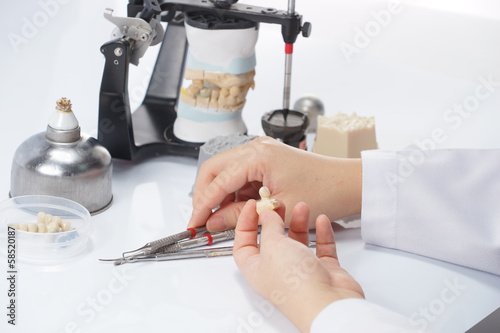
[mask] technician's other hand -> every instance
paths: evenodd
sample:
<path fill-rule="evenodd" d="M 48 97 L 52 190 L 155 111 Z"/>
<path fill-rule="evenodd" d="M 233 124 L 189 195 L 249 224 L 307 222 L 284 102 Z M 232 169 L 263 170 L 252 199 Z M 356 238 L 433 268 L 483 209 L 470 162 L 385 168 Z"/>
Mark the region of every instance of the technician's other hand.
<path fill-rule="evenodd" d="M 316 220 L 316 255 L 308 248 L 309 236 L 308 228 L 309 210 L 306 204 L 298 203 L 294 208 L 290 223 L 289 236 L 285 236 L 285 225 L 282 218 L 284 214 L 284 207 L 278 208 L 277 212 L 267 211 L 261 213 L 260 218 L 262 226 L 260 240 L 260 250 L 257 242 L 259 217 L 256 212 L 256 205 L 254 200 L 249 200 L 242 210 L 237 223 L 233 254 L 235 262 L 251 287 L 273 304 L 284 314 L 303 332 L 308 332 L 315 317 L 328 305 L 337 300 L 348 298 L 363 298 L 364 294 L 360 286 L 339 264 L 333 232 L 330 221 L 325 215 L 320 215 Z"/>
<path fill-rule="evenodd" d="M 284 202 L 288 207 L 292 207 L 297 203 L 302 201 L 308 204 L 314 217 L 324 212 L 331 220 L 360 213 L 361 209 L 361 160 L 332 158 L 308 152 L 289 146 L 267 137 L 260 137 L 245 145 L 226 151 L 204 162 L 200 168 L 193 192 L 193 214 L 189 223 L 190 228 L 206 225 L 210 231 L 217 231 L 234 228 L 239 215 L 247 199 L 259 199 L 258 192 L 260 187 L 265 186 L 269 188 L 272 197 Z M 289 223 L 291 215 L 287 214 L 285 222 Z M 314 228 L 314 220 L 310 219 L 310 227 Z M 211 212 L 220 205 L 219 210 Z"/>

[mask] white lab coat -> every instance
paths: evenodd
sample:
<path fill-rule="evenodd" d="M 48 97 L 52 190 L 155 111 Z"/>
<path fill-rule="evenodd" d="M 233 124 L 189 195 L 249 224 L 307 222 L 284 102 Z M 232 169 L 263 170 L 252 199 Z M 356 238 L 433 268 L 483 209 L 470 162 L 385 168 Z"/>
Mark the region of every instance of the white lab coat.
<path fill-rule="evenodd" d="M 500 275 L 500 150 L 459 150 L 415 150 L 391 151 L 374 150 L 362 152 L 363 177 L 361 230 L 364 241 L 376 245 L 414 253 Z M 331 304 L 318 315 L 311 328 L 311 332 L 406 332 L 417 331 L 416 327 L 411 326 L 409 319 L 367 301 L 354 299 L 337 301 Z"/>

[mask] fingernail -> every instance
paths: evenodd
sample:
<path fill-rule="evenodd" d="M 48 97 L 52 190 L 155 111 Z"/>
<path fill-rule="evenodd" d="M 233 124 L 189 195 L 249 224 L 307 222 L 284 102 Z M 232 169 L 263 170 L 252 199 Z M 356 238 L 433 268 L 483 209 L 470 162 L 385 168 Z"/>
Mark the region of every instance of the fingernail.
<path fill-rule="evenodd" d="M 207 228 L 212 231 L 218 231 L 227 230 L 228 226 L 228 225 L 225 218 L 222 216 L 217 216 L 210 218 L 207 222 Z"/>

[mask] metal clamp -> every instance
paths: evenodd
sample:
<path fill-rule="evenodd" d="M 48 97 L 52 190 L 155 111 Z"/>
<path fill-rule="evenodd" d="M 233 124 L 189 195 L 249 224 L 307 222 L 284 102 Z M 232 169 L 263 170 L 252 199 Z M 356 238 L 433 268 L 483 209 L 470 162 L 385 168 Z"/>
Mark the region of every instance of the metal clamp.
<path fill-rule="evenodd" d="M 117 17 L 113 16 L 113 9 L 108 8 L 104 10 L 104 17 L 116 26 L 111 35 L 111 39 L 122 38 L 126 38 L 133 41 L 132 46 L 133 51 L 130 56 L 130 62 L 135 65 L 138 65 L 140 59 L 145 53 L 150 45 L 155 45 L 159 43 L 163 40 L 164 31 L 162 25 L 155 19 L 153 17 L 149 23 L 141 18 L 127 17 Z"/>

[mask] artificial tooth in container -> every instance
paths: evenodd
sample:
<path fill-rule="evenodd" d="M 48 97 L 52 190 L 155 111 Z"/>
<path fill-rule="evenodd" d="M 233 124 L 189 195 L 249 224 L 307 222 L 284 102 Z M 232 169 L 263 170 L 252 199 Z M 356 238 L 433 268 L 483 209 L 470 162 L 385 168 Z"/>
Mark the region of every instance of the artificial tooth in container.
<path fill-rule="evenodd" d="M 38 223 L 38 231 L 36 232 L 41 233 L 45 233 L 47 232 L 47 228 L 45 224 L 43 223 Z"/>
<path fill-rule="evenodd" d="M 31 232 L 38 232 L 38 225 L 35 223 L 31 223 L 29 224 L 28 225 L 28 231 Z"/>
<path fill-rule="evenodd" d="M 47 225 L 47 233 L 55 233 L 59 232 L 59 227 L 56 222 L 53 222 Z"/>
<path fill-rule="evenodd" d="M 50 117 L 46 131 L 37 134 L 29 138 L 20 145 L 15 153 L 12 166 L 10 195 L 14 197 L 28 195 L 46 195 L 66 198 L 79 203 L 92 213 L 98 213 L 109 207 L 112 201 L 112 159 L 109 153 L 96 139 L 81 133 L 78 121 L 73 111 L 70 100 L 62 98 L 56 103 L 56 110 Z M 50 217 L 44 215 L 43 219 L 46 225 L 51 223 Z M 41 222 L 43 216 L 39 216 L 36 222 Z"/>

